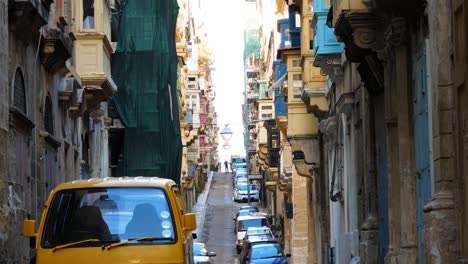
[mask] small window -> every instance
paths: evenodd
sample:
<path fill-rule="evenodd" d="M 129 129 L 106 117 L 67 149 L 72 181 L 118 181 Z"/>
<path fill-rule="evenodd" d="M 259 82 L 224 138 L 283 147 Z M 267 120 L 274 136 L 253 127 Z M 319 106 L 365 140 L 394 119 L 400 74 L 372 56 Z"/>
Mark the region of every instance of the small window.
<path fill-rule="evenodd" d="M 262 110 L 272 110 L 272 105 L 265 105 L 267 106 L 262 106 Z"/>
<path fill-rule="evenodd" d="M 94 29 L 95 27 L 94 22 L 95 24 L 94 16 L 95 18 L 94 5 L 94 0 L 83 0 L 83 28 L 86 29 Z"/>
<path fill-rule="evenodd" d="M 300 67 L 300 63 L 301 65 L 300 60 L 293 60 L 292 62 L 292 66 L 295 67 Z"/>
<path fill-rule="evenodd" d="M 46 97 L 44 116 L 44 127 L 45 131 L 52 135 L 54 134 L 53 123 L 52 106 L 52 102 L 49 96 Z"/>
<path fill-rule="evenodd" d="M 302 74 L 293 74 L 293 81 L 302 81 Z"/>
<path fill-rule="evenodd" d="M 22 72 L 20 68 L 18 68 L 15 73 L 14 86 L 14 92 L 13 97 L 14 95 L 14 100 L 13 104 L 16 109 L 20 111 L 24 114 L 26 114 L 26 97 L 24 80 Z"/>

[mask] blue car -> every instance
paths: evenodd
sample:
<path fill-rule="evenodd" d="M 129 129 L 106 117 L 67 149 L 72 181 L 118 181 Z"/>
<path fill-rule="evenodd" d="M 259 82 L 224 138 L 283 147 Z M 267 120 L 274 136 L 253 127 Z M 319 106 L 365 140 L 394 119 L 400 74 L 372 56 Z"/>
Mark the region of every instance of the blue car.
<path fill-rule="evenodd" d="M 239 260 L 240 264 L 288 264 L 288 258 L 292 255 L 288 254 L 284 254 L 281 246 L 275 239 L 268 237 L 256 237 L 251 239 L 250 239 L 245 242 L 239 255 Z"/>

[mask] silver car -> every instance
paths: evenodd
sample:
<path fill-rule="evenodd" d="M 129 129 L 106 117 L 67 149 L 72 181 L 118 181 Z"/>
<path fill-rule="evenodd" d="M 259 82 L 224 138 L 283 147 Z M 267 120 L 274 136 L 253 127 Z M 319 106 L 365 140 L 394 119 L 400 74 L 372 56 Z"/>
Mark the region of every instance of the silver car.
<path fill-rule="evenodd" d="M 204 243 L 193 243 L 194 263 L 195 264 L 213 264 L 212 257 L 216 256 L 216 253 L 214 252 L 208 252 L 206 248 Z"/>

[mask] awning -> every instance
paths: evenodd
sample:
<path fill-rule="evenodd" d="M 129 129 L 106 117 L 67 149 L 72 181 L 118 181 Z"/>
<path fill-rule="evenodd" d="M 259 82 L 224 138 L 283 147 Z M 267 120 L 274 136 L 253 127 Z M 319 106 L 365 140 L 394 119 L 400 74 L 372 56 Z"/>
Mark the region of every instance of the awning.
<path fill-rule="evenodd" d="M 275 90 L 281 87 L 282 87 L 283 84 L 285 79 L 286 79 L 287 75 L 287 73 L 284 74 L 284 75 L 280 77 L 277 81 L 274 82 L 272 86 L 268 88 L 268 94 L 270 94 Z"/>

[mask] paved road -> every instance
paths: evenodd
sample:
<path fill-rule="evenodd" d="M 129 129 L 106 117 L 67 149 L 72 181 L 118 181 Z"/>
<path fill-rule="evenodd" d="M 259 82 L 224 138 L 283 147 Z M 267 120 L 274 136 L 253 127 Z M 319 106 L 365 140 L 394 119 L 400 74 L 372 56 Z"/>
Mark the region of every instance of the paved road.
<path fill-rule="evenodd" d="M 213 176 L 207 202 L 206 212 L 204 225 L 201 239 L 200 240 L 206 243 L 208 251 L 214 251 L 218 255 L 213 259 L 215 263 L 237 263 L 237 255 L 235 251 L 235 239 L 233 215 L 237 211 L 241 204 L 234 203 L 232 200 L 232 177 L 230 173 L 221 173 L 215 172 Z"/>

